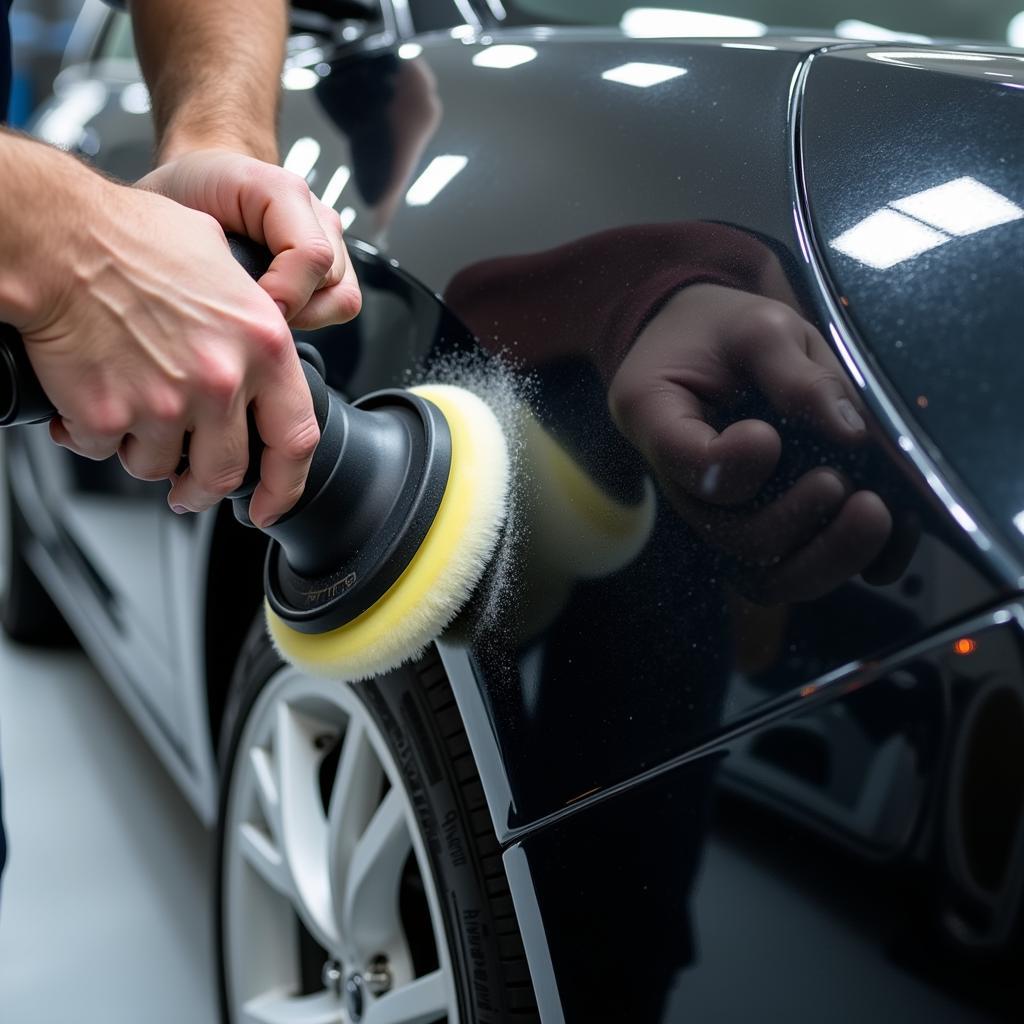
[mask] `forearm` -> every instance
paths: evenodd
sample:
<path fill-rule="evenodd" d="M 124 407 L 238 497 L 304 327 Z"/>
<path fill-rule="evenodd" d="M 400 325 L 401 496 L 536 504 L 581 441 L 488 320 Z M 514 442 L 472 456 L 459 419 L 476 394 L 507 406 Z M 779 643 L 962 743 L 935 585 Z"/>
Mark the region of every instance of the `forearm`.
<path fill-rule="evenodd" d="M 157 141 L 157 158 L 160 164 L 197 148 L 228 148 L 272 162 L 277 160 L 276 123 L 287 20 L 287 0 L 130 0 L 138 55 L 150 90 Z"/>
<path fill-rule="evenodd" d="M 22 328 L 37 322 L 47 308 L 57 305 L 71 282 L 66 280 L 65 257 L 88 233 L 97 209 L 109 203 L 108 194 L 117 187 L 65 153 L 12 132 L 0 129 L 0 236 L 0 320 Z"/>

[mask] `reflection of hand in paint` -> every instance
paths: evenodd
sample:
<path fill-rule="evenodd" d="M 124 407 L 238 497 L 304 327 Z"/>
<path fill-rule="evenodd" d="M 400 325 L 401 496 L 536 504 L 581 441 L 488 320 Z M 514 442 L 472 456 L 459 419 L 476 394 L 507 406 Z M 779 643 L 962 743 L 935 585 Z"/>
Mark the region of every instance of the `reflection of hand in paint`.
<path fill-rule="evenodd" d="M 492 259 L 461 270 L 446 290 L 446 302 L 486 347 L 507 348 L 532 369 L 566 357 L 588 357 L 608 385 L 608 404 L 618 428 L 646 458 L 668 496 L 696 536 L 729 555 L 736 567 L 736 583 L 751 597 L 766 603 L 813 599 L 859 573 L 872 582 L 887 582 L 901 573 L 916 541 L 912 525 L 892 516 L 900 502 L 883 502 L 879 491 L 888 489 L 886 464 L 861 419 L 856 395 L 824 339 L 804 317 L 781 262 L 763 241 L 737 228 L 716 223 L 624 225 L 543 252 Z"/>
<path fill-rule="evenodd" d="M 355 183 L 364 201 L 373 211 L 376 229 L 381 232 L 387 228 L 427 145 L 441 120 L 442 108 L 436 89 L 436 79 L 426 62 L 420 58 L 405 60 L 388 54 L 349 65 L 340 65 L 318 85 L 316 93 L 326 112 L 349 138 Z"/>
<path fill-rule="evenodd" d="M 877 493 L 857 489 L 843 473 L 816 456 L 817 466 L 803 473 L 777 497 L 766 493 L 783 455 L 783 437 L 769 419 L 783 426 L 787 435 L 794 426 L 838 450 L 862 447 L 868 436 L 854 393 L 822 335 L 786 302 L 719 285 L 698 283 L 681 290 L 643 328 L 610 382 L 609 406 L 620 431 L 644 454 L 677 510 L 698 534 L 737 561 L 743 591 L 767 603 L 817 598 L 872 565 L 885 547 L 893 528 L 893 517 Z M 743 413 L 751 404 L 766 417 Z"/>
<path fill-rule="evenodd" d="M 442 106 L 436 90 L 436 79 L 426 62 L 418 58 L 401 61 L 395 84 L 394 97 L 388 113 L 394 141 L 394 155 L 390 177 L 374 210 L 378 230 L 383 231 L 390 222 L 423 153 L 441 120 Z"/>

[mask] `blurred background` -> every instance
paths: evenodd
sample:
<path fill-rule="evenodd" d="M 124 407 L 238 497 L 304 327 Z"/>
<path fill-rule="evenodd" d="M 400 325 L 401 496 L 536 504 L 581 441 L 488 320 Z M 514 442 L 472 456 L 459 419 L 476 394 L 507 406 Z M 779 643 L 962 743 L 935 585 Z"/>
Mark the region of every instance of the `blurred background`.
<path fill-rule="evenodd" d="M 15 0 L 11 13 L 11 26 L 14 55 L 14 78 L 9 121 L 16 126 L 24 125 L 35 105 L 49 93 L 53 79 L 59 69 L 62 55 L 70 37 L 75 20 L 82 7 L 82 0 Z"/>
<path fill-rule="evenodd" d="M 210 918 L 212 841 L 114 696 L 80 650 L 36 650 L 19 647 L 0 635 L 0 750 L 3 766 L 3 808 L 11 854 L 0 891 L 0 1023 L 5 1024 L 213 1024 L 218 1018 Z M 73 28 L 85 6 L 79 36 L 89 41 L 107 9 L 100 0 L 15 0 L 11 12 L 14 74 L 9 123 L 24 128 L 34 110 L 49 97 L 66 49 L 74 50 Z M 5 536 L 6 503 L 0 493 L 0 537 Z M 162 813 L 149 815 L 144 809 L 159 804 Z M 7 570 L 0 550 L 0 576 Z"/>

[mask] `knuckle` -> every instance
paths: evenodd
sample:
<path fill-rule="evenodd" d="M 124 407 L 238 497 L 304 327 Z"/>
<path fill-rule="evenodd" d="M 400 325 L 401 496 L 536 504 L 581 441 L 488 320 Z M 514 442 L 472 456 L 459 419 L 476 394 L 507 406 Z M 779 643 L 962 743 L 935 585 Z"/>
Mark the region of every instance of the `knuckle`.
<path fill-rule="evenodd" d="M 769 300 L 765 300 L 750 305 L 739 313 L 736 325 L 736 333 L 745 340 L 758 343 L 786 336 L 796 331 L 798 316 L 783 304 Z"/>
<path fill-rule="evenodd" d="M 132 422 L 132 418 L 128 410 L 108 403 L 93 405 L 83 412 L 80 421 L 85 433 L 92 435 L 119 437 L 129 432 Z"/>
<path fill-rule="evenodd" d="M 147 405 L 151 418 L 159 424 L 172 424 L 178 422 L 184 415 L 186 408 L 186 402 L 184 397 L 181 393 L 171 390 L 154 392 L 149 397 Z"/>
<path fill-rule="evenodd" d="M 329 239 L 324 235 L 313 235 L 306 238 L 302 244 L 302 255 L 312 270 L 322 277 L 330 271 L 335 262 L 334 248 Z"/>
<path fill-rule="evenodd" d="M 278 324 L 261 321 L 253 330 L 253 341 L 264 358 L 275 364 L 281 363 L 294 353 L 294 342 L 290 330 L 283 324 Z"/>
<path fill-rule="evenodd" d="M 320 439 L 320 432 L 319 427 L 314 417 L 310 416 L 290 432 L 283 442 L 281 449 L 285 456 L 295 461 L 300 461 L 310 458 L 316 449 Z"/>
<path fill-rule="evenodd" d="M 237 489 L 242 484 L 247 465 L 233 462 L 194 473 L 194 478 L 197 485 L 204 493 L 218 497 L 223 497 Z"/>
<path fill-rule="evenodd" d="M 231 405 L 240 393 L 244 377 L 243 368 L 230 359 L 206 357 L 202 362 L 198 384 L 199 388 L 204 395 L 219 405 L 226 407 Z"/>

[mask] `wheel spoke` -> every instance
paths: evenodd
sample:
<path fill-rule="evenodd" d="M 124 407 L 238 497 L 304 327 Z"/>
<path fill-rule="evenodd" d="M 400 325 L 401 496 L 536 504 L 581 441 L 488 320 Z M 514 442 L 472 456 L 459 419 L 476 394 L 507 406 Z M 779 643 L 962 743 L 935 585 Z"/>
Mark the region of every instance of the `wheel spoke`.
<path fill-rule="evenodd" d="M 365 729 L 358 723 L 350 722 L 343 737 L 342 748 L 329 803 L 328 816 L 328 844 L 333 906 L 336 921 L 341 922 L 343 913 L 343 894 L 353 855 L 360 836 L 366 829 L 377 807 L 383 778 L 383 770 Z M 343 941 L 345 929 L 341 929 Z"/>
<path fill-rule="evenodd" d="M 271 839 L 260 829 L 250 823 L 244 823 L 239 826 L 238 835 L 240 852 L 245 859 L 274 890 L 290 898 L 294 898 L 290 876 L 280 852 Z"/>
<path fill-rule="evenodd" d="M 280 798 L 274 774 L 274 768 L 268 751 L 262 747 L 253 747 L 249 753 L 250 766 L 256 783 L 256 790 L 259 804 L 272 836 L 276 842 L 280 840 L 281 829 L 280 810 Z"/>
<path fill-rule="evenodd" d="M 327 858 L 327 824 L 320 796 L 318 777 L 320 757 L 314 743 L 317 726 L 284 703 L 278 704 L 275 728 L 275 750 L 281 826 L 280 844 L 298 897 L 298 909 L 321 944 L 329 946 L 336 942 L 337 932 L 333 918 Z"/>
<path fill-rule="evenodd" d="M 325 992 L 311 997 L 298 998 L 279 992 L 270 992 L 250 1000 L 243 1006 L 240 1024 L 344 1024 L 345 1018 L 341 1002 L 333 995 Z"/>
<path fill-rule="evenodd" d="M 361 1021 L 371 1024 L 435 1024 L 455 1013 L 452 969 L 440 919 L 442 901 L 424 867 L 425 846 L 392 744 L 358 691 L 284 667 L 254 704 L 239 740 L 229 784 L 224 849 L 224 986 L 231 1019 L 240 1024 L 349 1024 L 362 1002 Z M 417 979 L 400 907 L 406 874 L 419 867 L 436 943 L 436 970 Z M 320 983 L 311 973 L 323 956 L 324 970 Z M 354 987 L 363 974 L 362 1000 Z"/>
<path fill-rule="evenodd" d="M 353 852 L 350 866 L 345 878 L 342 911 L 342 934 L 357 953 L 367 956 L 389 947 L 401 933 L 398 903 L 400 875 L 412 846 L 403 794 L 396 788 L 390 790 L 374 814 Z"/>
<path fill-rule="evenodd" d="M 436 970 L 375 1000 L 367 1009 L 363 1019 L 366 1024 L 432 1024 L 448 1012 L 448 995 L 445 974 L 440 970 Z"/>

